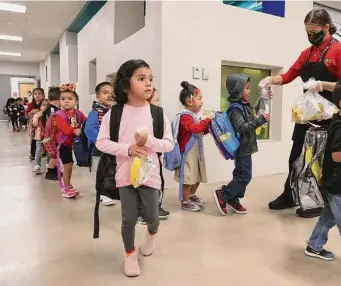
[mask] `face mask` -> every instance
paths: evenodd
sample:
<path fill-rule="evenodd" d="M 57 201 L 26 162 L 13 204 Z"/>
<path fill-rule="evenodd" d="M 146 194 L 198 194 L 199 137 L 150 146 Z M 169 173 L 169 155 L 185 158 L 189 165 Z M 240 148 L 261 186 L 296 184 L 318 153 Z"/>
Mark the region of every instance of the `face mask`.
<path fill-rule="evenodd" d="M 316 46 L 320 45 L 323 41 L 325 35 L 324 30 L 321 30 L 321 31 L 314 34 L 308 34 L 308 39 L 311 44 Z"/>

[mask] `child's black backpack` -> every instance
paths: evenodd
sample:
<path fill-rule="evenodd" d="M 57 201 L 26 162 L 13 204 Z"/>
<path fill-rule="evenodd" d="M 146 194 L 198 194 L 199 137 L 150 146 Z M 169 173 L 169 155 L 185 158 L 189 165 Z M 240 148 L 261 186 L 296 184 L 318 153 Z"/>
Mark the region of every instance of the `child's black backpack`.
<path fill-rule="evenodd" d="M 99 238 L 99 214 L 100 196 L 104 195 L 114 200 L 120 200 L 119 191 L 116 187 L 115 174 L 116 176 L 116 157 L 108 154 L 103 153 L 100 158 L 97 169 L 96 178 L 96 201 L 94 213 L 94 229 L 93 238 Z M 110 127 L 110 140 L 113 141 L 118 142 L 119 133 L 120 125 L 123 109 L 123 105 L 114 105 L 111 110 Z M 152 118 L 153 118 L 153 129 L 155 138 L 162 139 L 164 131 L 164 117 L 163 110 L 161 107 L 150 105 Z M 159 156 L 162 154 L 158 154 Z"/>

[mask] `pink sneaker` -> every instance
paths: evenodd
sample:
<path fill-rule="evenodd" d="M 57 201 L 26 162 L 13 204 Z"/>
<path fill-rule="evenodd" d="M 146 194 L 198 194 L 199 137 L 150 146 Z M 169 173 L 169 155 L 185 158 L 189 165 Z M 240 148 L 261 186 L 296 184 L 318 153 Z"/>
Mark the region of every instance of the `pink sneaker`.
<path fill-rule="evenodd" d="M 126 254 L 125 260 L 124 263 L 124 272 L 126 276 L 131 277 L 135 277 L 140 275 L 140 269 L 137 257 L 137 254 L 136 249 L 134 252 L 130 254 Z"/>
<path fill-rule="evenodd" d="M 73 186 L 70 184 L 68 187 L 70 190 L 77 194 L 78 197 L 79 193 L 79 192 L 75 190 Z"/>
<path fill-rule="evenodd" d="M 141 251 L 142 255 L 147 256 L 149 256 L 153 254 L 155 247 L 156 238 L 156 234 L 152 235 L 150 234 L 148 230 L 147 230 L 144 243 L 143 244 L 141 247 Z"/>
<path fill-rule="evenodd" d="M 66 188 L 62 190 L 62 197 L 67 198 L 73 198 L 77 196 L 78 194 L 68 187 L 66 187 Z"/>

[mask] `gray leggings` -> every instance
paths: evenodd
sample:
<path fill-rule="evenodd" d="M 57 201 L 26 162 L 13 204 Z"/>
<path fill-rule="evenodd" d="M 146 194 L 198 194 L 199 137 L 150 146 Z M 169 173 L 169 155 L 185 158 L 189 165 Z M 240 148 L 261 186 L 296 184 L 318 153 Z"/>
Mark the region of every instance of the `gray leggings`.
<path fill-rule="evenodd" d="M 130 251 L 134 249 L 135 245 L 135 226 L 137 222 L 138 218 L 138 198 L 141 197 L 141 202 L 142 210 L 144 214 L 144 219 L 148 227 L 149 232 L 153 234 L 157 233 L 159 225 L 158 205 L 159 193 L 156 189 L 151 188 L 144 186 L 135 189 L 131 186 L 119 188 L 120 197 L 121 203 L 122 219 L 122 223 L 121 230 L 124 246 L 126 251 Z"/>

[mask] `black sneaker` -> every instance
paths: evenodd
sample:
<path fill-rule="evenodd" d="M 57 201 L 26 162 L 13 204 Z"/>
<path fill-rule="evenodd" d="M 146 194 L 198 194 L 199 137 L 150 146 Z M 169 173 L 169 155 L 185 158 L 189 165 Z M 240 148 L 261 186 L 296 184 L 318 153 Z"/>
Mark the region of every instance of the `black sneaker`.
<path fill-rule="evenodd" d="M 159 218 L 162 220 L 168 219 L 168 217 L 170 214 L 170 212 L 165 210 L 160 206 L 159 207 Z"/>
<path fill-rule="evenodd" d="M 310 256 L 308 257 L 318 258 L 327 261 L 333 261 L 335 259 L 335 255 L 332 253 L 326 250 L 319 251 L 315 251 L 315 250 L 308 246 L 307 247 L 305 251 L 305 255 Z"/>
<path fill-rule="evenodd" d="M 322 213 L 323 209 L 321 208 L 317 208 L 313 209 L 303 210 L 300 208 L 299 207 L 296 211 L 296 213 L 299 217 L 304 218 L 312 218 L 319 217 Z"/>
<path fill-rule="evenodd" d="M 46 173 L 45 178 L 46 180 L 50 180 L 57 181 L 58 179 L 58 174 L 56 171 L 55 173 L 53 169 L 48 169 L 48 171 Z"/>
<path fill-rule="evenodd" d="M 225 216 L 227 215 L 226 202 L 224 202 L 221 198 L 221 191 L 220 189 L 215 191 L 214 192 L 213 194 L 214 200 L 219 211 L 223 216 Z"/>
<path fill-rule="evenodd" d="M 30 155 L 29 158 L 30 162 L 31 161 L 35 160 L 35 156 Z"/>
<path fill-rule="evenodd" d="M 278 197 L 278 198 L 273 201 L 269 203 L 268 207 L 272 210 L 282 210 L 295 207 L 297 206 L 294 202 L 291 195 L 287 195 L 283 193 Z"/>

